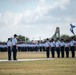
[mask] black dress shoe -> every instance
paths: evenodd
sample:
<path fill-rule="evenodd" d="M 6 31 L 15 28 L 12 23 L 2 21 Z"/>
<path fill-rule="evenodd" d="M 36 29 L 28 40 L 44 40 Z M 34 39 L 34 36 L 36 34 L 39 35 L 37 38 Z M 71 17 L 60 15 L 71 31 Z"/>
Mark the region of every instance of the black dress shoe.
<path fill-rule="evenodd" d="M 17 59 L 15 59 L 13 60 L 17 61 Z"/>
<path fill-rule="evenodd" d="M 11 61 L 11 59 L 9 59 L 7 60 Z"/>

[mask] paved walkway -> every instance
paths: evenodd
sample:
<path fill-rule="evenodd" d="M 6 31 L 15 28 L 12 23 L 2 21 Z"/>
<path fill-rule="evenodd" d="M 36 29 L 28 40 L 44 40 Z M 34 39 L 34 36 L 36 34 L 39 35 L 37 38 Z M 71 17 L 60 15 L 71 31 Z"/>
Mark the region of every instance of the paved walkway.
<path fill-rule="evenodd" d="M 54 60 L 54 58 L 39 58 L 35 59 L 19 59 L 15 61 L 14 60 L 8 61 L 10 60 L 0 60 L 0 62 L 15 62 L 26 61 L 34 61 L 45 60 Z"/>

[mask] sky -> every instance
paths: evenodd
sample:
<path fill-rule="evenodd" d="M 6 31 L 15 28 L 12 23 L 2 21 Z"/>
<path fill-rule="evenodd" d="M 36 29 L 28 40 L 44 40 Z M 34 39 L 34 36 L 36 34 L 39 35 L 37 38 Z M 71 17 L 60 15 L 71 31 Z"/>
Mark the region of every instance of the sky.
<path fill-rule="evenodd" d="M 71 24 L 76 25 L 76 0 L 0 0 L 0 41 L 8 41 L 6 40 L 10 37 L 13 37 L 14 34 L 21 35 L 25 36 L 30 38 L 30 40 L 39 40 L 40 36 L 41 38 L 42 39 L 49 38 L 53 36 L 55 32 L 57 26 L 58 27 L 60 28 L 60 34 L 63 35 L 61 34 L 66 34 L 71 36 L 74 35 L 70 32 L 69 28 L 70 30 L 70 23 L 73 23 Z M 74 28 L 74 32 L 76 32 L 76 28 Z"/>

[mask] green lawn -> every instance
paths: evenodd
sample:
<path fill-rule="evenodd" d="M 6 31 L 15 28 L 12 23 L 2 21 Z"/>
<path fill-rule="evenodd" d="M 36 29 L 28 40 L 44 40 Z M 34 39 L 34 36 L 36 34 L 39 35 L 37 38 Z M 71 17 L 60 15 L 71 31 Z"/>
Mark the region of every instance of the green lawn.
<path fill-rule="evenodd" d="M 76 56 L 75 58 L 71 58 L 71 54 L 70 53 L 70 58 L 56 58 L 53 60 L 48 60 L 40 61 L 42 60 L 38 61 L 32 61 L 18 62 L 0 62 L 0 75 L 76 75 Z M 33 53 L 29 52 L 30 53 L 26 52 L 18 52 L 17 58 L 19 59 L 22 58 L 26 58 L 24 59 L 31 58 L 46 58 L 46 53 L 44 52 L 40 53 L 40 52 L 35 53 L 37 52 L 31 52 Z M 7 52 L 0 52 L 0 59 L 7 59 Z"/>

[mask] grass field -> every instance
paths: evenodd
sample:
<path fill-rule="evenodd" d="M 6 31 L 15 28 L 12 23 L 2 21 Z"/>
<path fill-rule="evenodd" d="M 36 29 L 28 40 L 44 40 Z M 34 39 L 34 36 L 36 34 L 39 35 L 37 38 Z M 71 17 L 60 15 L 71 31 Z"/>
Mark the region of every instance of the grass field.
<path fill-rule="evenodd" d="M 0 62 L 0 75 L 76 75 L 76 56 L 75 58 L 71 58 L 71 54 L 70 53 L 70 58 L 57 58 L 57 57 L 53 60 L 46 60 L 40 61 L 42 60 L 38 61 L 32 61 L 18 62 Z M 17 57 L 19 59 L 23 59 L 26 58 L 24 59 L 32 58 L 30 59 L 35 58 L 46 58 L 46 53 L 44 52 L 18 52 Z M 7 59 L 7 52 L 0 52 L 0 59 Z M 51 56 L 50 57 L 51 59 Z"/>

